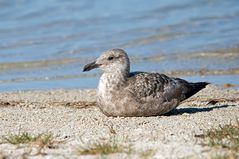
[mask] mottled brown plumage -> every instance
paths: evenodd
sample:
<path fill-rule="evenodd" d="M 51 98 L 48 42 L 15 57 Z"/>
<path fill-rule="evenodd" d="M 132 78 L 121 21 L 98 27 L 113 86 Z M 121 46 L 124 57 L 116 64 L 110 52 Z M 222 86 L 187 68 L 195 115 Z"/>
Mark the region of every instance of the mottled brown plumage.
<path fill-rule="evenodd" d="M 156 73 L 138 72 L 134 72 L 130 73 L 130 64 L 128 56 L 124 50 L 120 49 L 111 49 L 102 54 L 96 61 L 85 66 L 83 71 L 88 71 L 98 67 L 102 69 L 103 73 L 100 79 L 98 89 L 98 93 L 97 102 L 100 109 L 105 115 L 110 116 L 152 116 L 165 114 L 178 106 L 180 102 L 190 97 L 205 87 L 208 83 L 204 82 L 190 83 L 182 79 L 176 78 L 172 78 L 162 74 Z"/>

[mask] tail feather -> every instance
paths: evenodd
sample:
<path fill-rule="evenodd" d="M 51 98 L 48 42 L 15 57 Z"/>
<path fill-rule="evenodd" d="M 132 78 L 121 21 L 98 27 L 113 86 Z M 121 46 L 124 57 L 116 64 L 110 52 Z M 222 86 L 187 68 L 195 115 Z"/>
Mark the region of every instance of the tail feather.
<path fill-rule="evenodd" d="M 203 82 L 198 82 L 196 83 L 189 83 L 190 87 L 190 89 L 186 92 L 185 97 L 186 95 L 186 99 L 192 96 L 202 89 L 206 87 L 206 85 L 210 84 L 211 83 Z"/>

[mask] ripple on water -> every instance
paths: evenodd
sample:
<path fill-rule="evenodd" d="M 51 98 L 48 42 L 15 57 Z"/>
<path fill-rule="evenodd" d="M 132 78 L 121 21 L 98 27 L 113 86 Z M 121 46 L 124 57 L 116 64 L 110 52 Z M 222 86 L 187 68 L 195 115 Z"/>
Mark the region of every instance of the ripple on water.
<path fill-rule="evenodd" d="M 44 1 L 9 0 L 0 2 L 0 15 L 1 19 L 0 32 L 0 91 L 32 89 L 71 88 L 89 88 L 96 87 L 100 73 L 95 71 L 86 75 L 81 72 L 83 65 L 91 61 L 104 51 L 110 48 L 120 47 L 126 50 L 129 54 L 132 60 L 132 70 L 156 71 L 165 73 L 171 75 L 188 77 L 193 80 L 202 77 L 210 82 L 221 83 L 228 83 L 228 81 L 239 84 L 235 77 L 238 75 L 239 61 L 239 51 L 238 47 L 239 35 L 239 1 L 235 0 L 227 1 L 222 0 L 214 1 L 193 1 L 187 0 L 179 1 L 173 0 L 160 2 L 156 1 L 151 3 L 142 0 L 132 1 L 118 1 L 110 2 L 105 0 L 99 1 L 90 1 L 86 0 L 78 1 L 64 1 L 60 0 Z"/>

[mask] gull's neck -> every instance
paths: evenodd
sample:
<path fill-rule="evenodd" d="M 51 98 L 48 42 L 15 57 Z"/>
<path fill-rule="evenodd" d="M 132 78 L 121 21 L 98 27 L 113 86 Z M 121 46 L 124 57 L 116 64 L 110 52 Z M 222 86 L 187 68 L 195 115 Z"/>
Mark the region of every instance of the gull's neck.
<path fill-rule="evenodd" d="M 100 80 L 99 85 L 99 89 L 108 90 L 115 89 L 119 89 L 125 85 L 127 81 L 128 77 L 128 71 L 121 71 L 117 70 L 113 72 L 104 72 L 101 77 Z"/>

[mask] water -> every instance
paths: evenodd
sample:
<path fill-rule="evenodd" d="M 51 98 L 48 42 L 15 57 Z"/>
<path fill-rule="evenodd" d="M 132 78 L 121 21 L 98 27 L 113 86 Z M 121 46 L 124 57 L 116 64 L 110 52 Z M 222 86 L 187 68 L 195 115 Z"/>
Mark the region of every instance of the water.
<path fill-rule="evenodd" d="M 228 83 L 239 84 L 239 0 L 200 0 L 196 1 L 190 0 L 147 1 L 141 0 L 102 1 L 76 0 L 69 1 L 65 0 L 33 1 L 20 0 L 0 0 L 0 91 L 8 91 L 38 89 L 75 88 L 96 88 L 100 73 L 98 70 L 85 73 L 82 72 L 82 67 L 93 60 L 104 51 L 110 48 L 124 48 L 128 53 L 132 60 L 132 71 L 142 70 L 167 73 L 176 72 L 176 74 L 171 74 L 193 81 L 207 81 L 218 84 Z M 185 72 L 178 75 L 177 72 Z M 201 73 L 206 69 L 206 73 Z"/>

